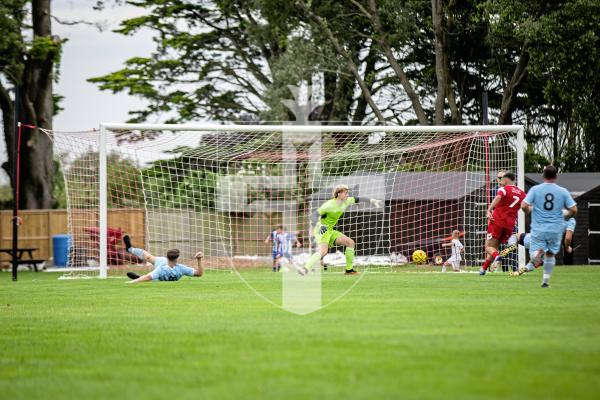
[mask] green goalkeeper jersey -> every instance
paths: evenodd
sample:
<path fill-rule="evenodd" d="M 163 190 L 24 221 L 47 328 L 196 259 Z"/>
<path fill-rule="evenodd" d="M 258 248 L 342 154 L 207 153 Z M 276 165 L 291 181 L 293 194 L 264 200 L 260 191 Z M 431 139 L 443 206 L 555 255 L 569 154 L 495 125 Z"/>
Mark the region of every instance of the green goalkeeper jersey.
<path fill-rule="evenodd" d="M 333 229 L 347 207 L 357 202 L 354 197 L 349 197 L 341 204 L 337 203 L 336 199 L 331 199 L 326 202 L 318 209 L 318 213 L 321 215 L 320 224 L 325 226 L 329 229 Z"/>

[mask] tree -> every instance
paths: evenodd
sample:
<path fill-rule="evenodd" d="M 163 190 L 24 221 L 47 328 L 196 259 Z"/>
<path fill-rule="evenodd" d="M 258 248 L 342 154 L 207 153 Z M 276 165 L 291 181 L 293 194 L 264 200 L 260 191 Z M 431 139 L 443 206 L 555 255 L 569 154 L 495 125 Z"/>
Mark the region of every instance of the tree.
<path fill-rule="evenodd" d="M 46 129 L 52 129 L 52 120 L 54 112 L 53 79 L 57 76 L 55 72 L 60 56 L 62 42 L 59 38 L 52 36 L 50 0 L 31 0 L 31 23 L 32 35 L 25 32 L 29 27 L 25 20 L 29 9 L 27 0 L 5 0 L 0 5 L 0 28 L 4 33 L 0 39 L 0 73 L 3 78 L 0 82 L 0 109 L 2 113 L 5 140 L 8 151 L 8 162 L 1 165 L 11 177 L 14 155 L 12 151 L 16 138 L 13 101 L 9 92 L 19 93 L 18 109 L 19 121 Z M 23 129 L 21 143 L 19 208 L 34 209 L 53 207 L 52 183 L 55 170 L 53 159 L 52 143 L 47 135 L 38 129 Z M 32 36 L 31 40 L 26 38 Z"/>
<path fill-rule="evenodd" d="M 348 2 L 321 0 L 284 2 L 280 0 L 241 0 L 200 2 L 141 0 L 133 4 L 147 11 L 148 15 L 124 21 L 120 33 L 131 34 L 143 26 L 156 31 L 157 49 L 151 56 L 130 58 L 122 70 L 92 80 L 105 90 L 126 91 L 149 100 L 150 107 L 133 113 L 133 121 L 142 121 L 151 116 L 170 122 L 182 122 L 207 118 L 234 121 L 286 120 L 292 117 L 279 101 L 289 97 L 288 85 L 312 84 L 322 105 L 310 115 L 313 120 L 355 123 L 443 124 L 481 123 L 483 92 L 489 93 L 490 121 L 501 124 L 521 123 L 526 125 L 526 137 L 533 146 L 529 149 L 569 169 L 580 169 L 597 164 L 596 106 L 597 98 L 596 61 L 587 50 L 594 45 L 598 34 L 595 14 L 598 6 L 594 0 L 565 0 L 550 2 L 543 0 L 352 0 Z M 334 135 L 337 149 L 346 144 Z M 579 55 L 577 60 L 571 60 L 570 53 Z"/>
<path fill-rule="evenodd" d="M 502 79 L 506 87 L 500 108 L 499 123 L 511 123 L 515 120 L 526 125 L 526 140 L 532 145 L 530 150 L 551 161 L 564 170 L 573 171 L 600 170 L 598 128 L 599 102 L 597 94 L 600 80 L 598 54 L 597 50 L 600 33 L 598 14 L 600 4 L 590 0 L 572 0 L 549 2 L 543 0 L 526 2 L 514 0 L 489 0 L 484 5 L 490 21 L 490 33 L 488 37 L 495 59 L 491 72 Z M 501 71 L 514 68 L 512 77 Z"/>
<path fill-rule="evenodd" d="M 148 57 L 134 57 L 127 61 L 123 69 L 107 75 L 90 79 L 102 89 L 117 92 L 126 91 L 149 101 L 147 109 L 132 112 L 131 122 L 146 120 L 149 116 L 158 116 L 166 122 L 177 122 L 208 118 L 228 121 L 265 120 L 285 120 L 292 117 L 279 101 L 289 96 L 287 85 L 323 82 L 323 106 L 312 116 L 322 121 L 362 121 L 367 115 L 369 93 L 374 93 L 375 58 L 360 54 L 369 38 L 347 35 L 337 49 L 348 47 L 349 60 L 339 57 L 328 38 L 315 32 L 316 22 L 325 22 L 316 12 L 311 22 L 301 11 L 303 4 L 273 0 L 266 0 L 189 3 L 181 1 L 164 2 L 156 0 L 146 0 L 134 3 L 149 13 L 144 16 L 123 21 L 119 32 L 130 36 L 143 27 L 156 31 L 157 49 Z M 355 96 L 356 81 L 363 84 L 363 95 Z M 365 70 L 357 71 L 363 62 L 368 66 Z M 371 109 L 378 106 L 371 100 Z"/>
<path fill-rule="evenodd" d="M 198 211 L 215 206 L 215 197 L 217 182 L 217 174 L 196 165 L 194 169 L 183 169 L 184 165 L 191 166 L 197 161 L 183 155 L 174 159 L 155 161 L 152 166 L 141 171 L 144 183 L 146 194 L 150 199 L 148 207 L 173 208 L 190 208 Z"/>
<path fill-rule="evenodd" d="M 539 80 L 547 108 L 552 116 L 551 123 L 553 129 L 550 138 L 552 145 L 552 157 L 558 166 L 571 171 L 600 170 L 600 96 L 600 32 L 600 5 L 597 1 L 587 0 L 573 0 L 567 2 L 564 6 L 540 17 L 539 22 L 531 28 L 530 33 L 535 44 L 531 49 L 531 74 Z"/>
<path fill-rule="evenodd" d="M 399 79 L 402 86 L 407 95 L 410 100 L 413 110 L 420 125 L 428 125 L 428 120 L 418 95 L 415 90 L 413 85 L 408 76 L 405 67 L 397 60 L 391 47 L 389 38 L 390 34 L 390 30 L 384 28 L 381 19 L 379 10 L 375 0 L 368 0 L 368 11 L 356 0 L 351 1 L 368 18 L 374 29 L 374 38 L 394 72 Z"/>
<path fill-rule="evenodd" d="M 338 35 L 334 34 L 330 28 L 327 21 L 308 7 L 304 1 L 299 1 L 300 9 L 305 15 L 309 21 L 313 23 L 313 28 L 324 35 L 335 50 L 342 58 L 346 63 L 346 68 L 351 72 L 359 86 L 364 99 L 376 116 L 379 122 L 384 122 L 385 118 L 379 109 L 372 96 L 372 89 L 367 84 L 353 59 L 354 57 L 349 53 L 338 39 Z M 325 2 L 330 10 L 335 5 L 329 2 Z"/>
<path fill-rule="evenodd" d="M 483 82 L 492 81 L 496 78 L 489 75 L 484 65 L 490 58 L 489 45 L 481 39 L 488 35 L 488 25 L 482 14 L 481 1 L 447 1 L 437 0 L 429 2 L 413 1 L 369 0 L 366 6 L 357 0 L 351 2 L 373 27 L 373 38 L 381 54 L 390 66 L 405 93 L 416 118 L 415 122 L 422 125 L 451 123 L 480 122 L 481 108 L 480 104 Z"/>
<path fill-rule="evenodd" d="M 109 208 L 135 208 L 144 207 L 144 198 L 142 176 L 139 169 L 132 161 L 116 152 L 107 154 L 107 204 Z M 62 172 L 69 188 L 69 192 L 64 194 L 70 196 L 69 200 L 73 208 L 88 208 L 98 204 L 99 173 L 98 168 L 98 152 L 90 151 L 82 154 L 72 161 L 65 164 Z"/>
<path fill-rule="evenodd" d="M 98 83 L 101 89 L 116 92 L 125 91 L 150 101 L 147 109 L 132 112 L 132 121 L 142 121 L 153 115 L 158 115 L 168 122 L 175 122 L 208 118 L 223 120 L 242 120 L 247 115 L 258 117 L 265 108 L 267 88 L 274 85 L 277 75 L 272 72 L 286 52 L 293 19 L 283 3 L 278 8 L 264 7 L 270 12 L 260 12 L 260 1 L 241 1 L 189 3 L 182 1 L 143 0 L 134 4 L 148 11 L 147 15 L 123 21 L 119 33 L 130 35 L 143 27 L 156 32 L 157 49 L 150 57 L 133 57 L 126 62 L 125 68 L 105 76 L 90 79 L 91 82 Z"/>

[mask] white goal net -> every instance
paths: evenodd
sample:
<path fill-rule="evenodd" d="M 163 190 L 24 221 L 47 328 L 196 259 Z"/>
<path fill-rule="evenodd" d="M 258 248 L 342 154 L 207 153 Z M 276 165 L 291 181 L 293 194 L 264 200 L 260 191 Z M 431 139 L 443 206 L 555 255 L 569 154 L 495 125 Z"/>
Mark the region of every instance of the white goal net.
<path fill-rule="evenodd" d="M 393 271 L 409 263 L 414 250 L 424 250 L 428 262 L 451 255 L 445 244 L 454 230 L 458 230 L 465 248 L 464 267 L 475 266 L 482 262 L 486 225 L 485 211 L 497 188 L 495 178 L 499 169 L 515 172 L 523 186 L 523 140 L 519 126 L 457 127 L 422 127 L 258 125 L 164 125 L 104 124 L 99 131 L 79 132 L 49 131 L 66 180 L 71 241 L 67 274 L 74 276 L 102 276 L 121 275 L 130 270 L 144 271 L 150 268 L 125 251 L 122 241 L 123 234 L 131 235 L 133 244 L 159 256 L 172 248 L 180 249 L 182 262 L 190 262 L 197 250 L 204 251 L 207 271 L 257 269 L 272 270 L 272 245 L 270 234 L 279 227 L 286 235 L 285 255 L 280 261 L 287 271 L 303 265 L 316 248 L 308 215 L 331 197 L 332 188 L 340 184 L 348 185 L 351 196 L 359 197 L 360 203 L 347 208 L 336 228 L 356 242 L 355 269 L 374 271 Z M 328 271 L 344 270 L 343 248 L 333 247 L 324 260 Z M 382 207 L 376 208 L 368 199 L 379 199 Z"/>

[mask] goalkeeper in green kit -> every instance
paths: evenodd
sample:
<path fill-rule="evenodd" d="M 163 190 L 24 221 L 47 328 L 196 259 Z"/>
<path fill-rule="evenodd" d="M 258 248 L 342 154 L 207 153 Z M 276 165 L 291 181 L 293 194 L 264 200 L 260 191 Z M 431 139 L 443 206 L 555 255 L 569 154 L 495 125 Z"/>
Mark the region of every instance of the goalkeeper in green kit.
<path fill-rule="evenodd" d="M 360 202 L 359 197 L 349 197 L 348 185 L 339 185 L 333 189 L 333 198 L 324 203 L 316 212 L 311 215 L 311 224 L 315 226 L 314 233 L 318 249 L 310 258 L 306 265 L 298 270 L 298 274 L 307 275 L 313 265 L 317 264 L 328 252 L 329 248 L 335 245 L 345 246 L 346 268 L 345 275 L 352 275 L 359 273 L 353 269 L 354 251 L 355 243 L 352 239 L 340 232 L 334 229 L 336 224 L 348 206 Z M 381 204 L 380 200 L 374 199 L 370 199 L 370 203 L 379 208 Z"/>

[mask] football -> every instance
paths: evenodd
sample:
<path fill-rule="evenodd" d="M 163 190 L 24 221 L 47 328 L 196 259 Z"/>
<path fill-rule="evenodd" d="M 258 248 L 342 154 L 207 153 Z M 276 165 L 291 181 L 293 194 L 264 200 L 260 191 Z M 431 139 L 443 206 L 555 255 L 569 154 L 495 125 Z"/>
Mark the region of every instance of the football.
<path fill-rule="evenodd" d="M 412 255 L 412 261 L 416 264 L 422 264 L 426 262 L 427 261 L 427 257 L 426 253 L 422 250 L 418 249 L 420 250 L 415 250 Z"/>

